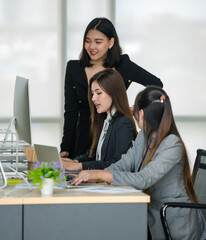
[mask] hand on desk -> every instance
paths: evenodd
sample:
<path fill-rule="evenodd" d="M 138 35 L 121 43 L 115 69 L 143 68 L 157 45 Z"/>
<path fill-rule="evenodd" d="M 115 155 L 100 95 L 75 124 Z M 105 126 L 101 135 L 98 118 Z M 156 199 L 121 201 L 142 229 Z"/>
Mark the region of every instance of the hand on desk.
<path fill-rule="evenodd" d="M 78 175 L 74 174 L 72 174 L 70 175 L 75 177 L 71 180 L 71 184 L 76 185 L 78 185 L 83 182 L 101 182 L 105 181 L 109 183 L 112 183 L 112 176 L 111 172 L 103 170 L 83 170 L 85 171 L 81 171 Z"/>
<path fill-rule="evenodd" d="M 82 163 L 79 163 L 78 160 L 74 160 L 67 158 L 61 158 L 62 164 L 64 169 L 68 170 L 69 171 L 78 171 L 82 170 Z"/>

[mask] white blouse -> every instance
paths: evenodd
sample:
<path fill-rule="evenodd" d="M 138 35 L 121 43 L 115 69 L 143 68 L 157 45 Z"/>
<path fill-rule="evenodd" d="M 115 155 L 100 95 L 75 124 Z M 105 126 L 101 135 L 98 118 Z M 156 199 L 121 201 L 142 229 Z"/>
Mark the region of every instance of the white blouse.
<path fill-rule="evenodd" d="M 103 143 L 109 127 L 110 123 L 112 119 L 112 117 L 115 113 L 116 112 L 116 108 L 113 108 L 111 112 L 111 115 L 110 114 L 110 113 L 109 113 L 104 121 L 103 127 L 101 132 L 97 147 L 96 154 L 96 161 L 100 161 L 101 159 L 101 151 Z"/>

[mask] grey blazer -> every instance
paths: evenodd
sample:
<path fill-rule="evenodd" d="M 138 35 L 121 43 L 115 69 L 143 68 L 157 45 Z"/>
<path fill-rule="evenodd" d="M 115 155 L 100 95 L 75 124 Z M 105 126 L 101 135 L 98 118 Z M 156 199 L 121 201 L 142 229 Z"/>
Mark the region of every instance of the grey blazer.
<path fill-rule="evenodd" d="M 182 174 L 183 161 L 182 156 L 182 145 L 179 138 L 174 135 L 170 135 L 164 139 L 156 151 L 150 163 L 139 171 L 140 166 L 145 150 L 144 136 L 143 131 L 140 131 L 136 139 L 133 143 L 133 147 L 125 154 L 122 157 L 118 162 L 105 169 L 106 170 L 111 171 L 114 185 L 130 185 L 137 189 L 143 190 L 149 188 L 151 195 L 151 202 L 148 208 L 148 223 L 153 240 L 165 239 L 165 238 L 160 218 L 160 209 L 163 203 L 168 202 L 190 202 L 188 195 L 187 195 L 183 179 L 181 178 Z M 187 209 L 178 209 L 168 209 L 167 215 L 168 223 L 170 227 L 171 233 L 174 239 L 189 240 L 206 239 L 206 224 L 202 214 L 200 211 Z"/>

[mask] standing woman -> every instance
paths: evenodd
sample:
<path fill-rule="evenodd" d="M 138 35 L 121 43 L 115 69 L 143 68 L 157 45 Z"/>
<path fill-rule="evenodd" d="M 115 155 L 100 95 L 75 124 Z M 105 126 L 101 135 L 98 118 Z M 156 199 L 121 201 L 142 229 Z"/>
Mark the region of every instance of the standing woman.
<path fill-rule="evenodd" d="M 67 64 L 65 79 L 65 104 L 64 123 L 63 136 L 61 146 L 61 157 L 67 157 L 74 158 L 74 157 L 84 153 L 90 148 L 91 142 L 89 130 L 90 128 L 90 111 L 88 101 L 88 84 L 92 76 L 98 72 L 106 68 L 115 68 L 122 76 L 127 90 L 132 81 L 139 83 L 145 86 L 150 85 L 154 85 L 162 87 L 163 85 L 159 78 L 156 77 L 131 61 L 127 55 L 122 55 L 122 51 L 120 46 L 118 37 L 115 29 L 112 23 L 107 18 L 95 18 L 90 22 L 85 31 L 83 41 L 83 47 L 80 56 L 80 60 L 70 60 Z"/>
<path fill-rule="evenodd" d="M 151 234 L 153 240 L 163 240 L 165 237 L 160 218 L 160 209 L 164 202 L 197 202 L 191 179 L 189 163 L 188 158 L 184 144 L 180 136 L 175 123 L 169 98 L 167 94 L 161 88 L 153 87 L 148 87 L 138 94 L 135 101 L 134 110 L 135 117 L 141 130 L 138 134 L 133 146 L 118 162 L 103 170 L 89 170 L 83 171 L 72 180 L 73 184 L 77 185 L 81 182 L 99 179 L 115 185 L 129 185 L 137 189 L 146 190 L 151 196 L 151 202 L 148 207 L 148 223 Z M 190 240 L 201 240 L 206 239 L 206 224 L 201 210 L 174 208 L 168 209 L 167 216 L 168 223 L 173 239 Z"/>
<path fill-rule="evenodd" d="M 121 155 L 127 152 L 136 136 L 136 128 L 132 113 L 129 106 L 124 82 L 119 72 L 110 68 L 99 72 L 94 75 L 89 82 L 88 97 L 91 113 L 91 131 L 93 138 L 92 145 L 90 150 L 91 151 L 77 157 L 73 160 L 66 158 L 62 158 L 63 167 L 67 170 L 71 170 L 76 171 L 84 169 L 103 169 L 118 161 L 121 157 Z"/>

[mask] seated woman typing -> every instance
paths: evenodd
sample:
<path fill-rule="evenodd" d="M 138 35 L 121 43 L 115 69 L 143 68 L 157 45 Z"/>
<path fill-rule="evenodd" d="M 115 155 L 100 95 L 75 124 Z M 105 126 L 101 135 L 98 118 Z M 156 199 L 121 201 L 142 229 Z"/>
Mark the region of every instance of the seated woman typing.
<path fill-rule="evenodd" d="M 91 149 L 86 153 L 77 157 L 73 160 L 66 158 L 62 158 L 63 167 L 67 170 L 76 171 L 84 169 L 103 169 L 118 161 L 121 157 L 122 154 L 127 152 L 136 136 L 136 129 L 134 120 L 128 102 L 125 85 L 121 76 L 118 72 L 112 69 L 106 69 L 99 72 L 92 77 L 89 83 L 88 96 L 91 114 L 91 131 L 93 138 Z"/>
<path fill-rule="evenodd" d="M 137 189 L 146 190 L 151 196 L 151 202 L 148 207 L 148 223 L 151 234 L 153 240 L 158 240 L 165 239 L 164 232 L 161 224 L 160 215 L 160 209 L 163 203 L 168 202 L 197 202 L 191 179 L 189 163 L 185 147 L 177 129 L 174 119 L 169 98 L 165 91 L 156 87 L 148 87 L 137 95 L 134 107 L 134 115 L 141 130 L 137 136 L 132 148 L 117 162 L 104 170 L 91 170 L 81 171 L 80 174 L 75 176 L 71 182 L 72 184 L 77 185 L 82 182 L 100 180 L 117 185 L 129 185 Z M 168 225 L 170 226 L 170 232 L 174 239 L 189 240 L 206 239 L 206 225 L 201 211 L 193 209 L 183 209 L 175 208 L 167 212 Z"/>

